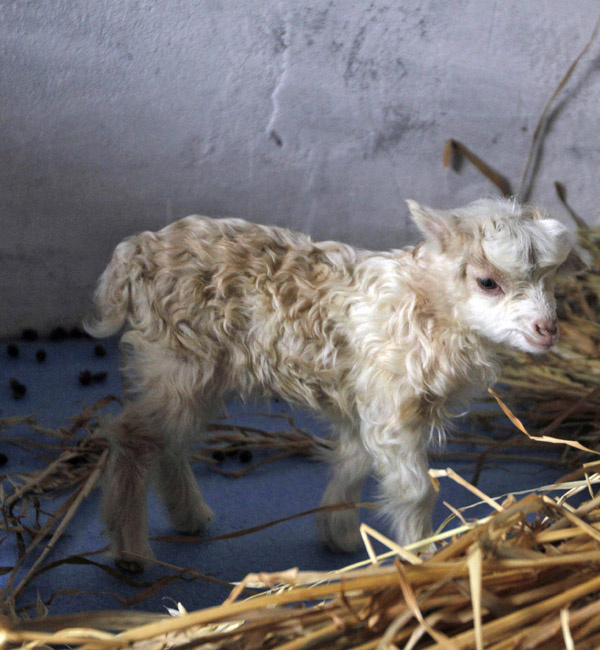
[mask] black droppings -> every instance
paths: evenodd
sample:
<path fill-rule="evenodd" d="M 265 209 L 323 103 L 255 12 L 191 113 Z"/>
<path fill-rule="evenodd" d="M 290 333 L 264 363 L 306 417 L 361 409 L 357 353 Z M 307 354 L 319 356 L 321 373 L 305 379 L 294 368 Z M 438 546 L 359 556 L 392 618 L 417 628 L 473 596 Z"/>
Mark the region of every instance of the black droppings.
<path fill-rule="evenodd" d="M 79 383 L 83 386 L 88 386 L 94 383 L 100 383 L 105 381 L 107 377 L 107 372 L 105 371 L 94 373 L 87 369 L 80 372 L 79 377 Z"/>
<path fill-rule="evenodd" d="M 49 337 L 51 341 L 60 341 L 68 338 L 67 330 L 63 327 L 59 326 L 51 330 Z"/>
<path fill-rule="evenodd" d="M 43 349 L 38 349 L 36 352 L 35 357 L 38 362 L 38 363 L 42 363 L 46 360 L 47 354 L 45 350 Z"/>
<path fill-rule="evenodd" d="M 12 358 L 18 358 L 19 356 L 19 347 L 15 344 L 8 344 L 6 348 L 7 355 Z"/>
<path fill-rule="evenodd" d="M 89 370 L 85 370 L 79 373 L 79 383 L 83 386 L 88 386 L 91 384 L 92 380 L 92 374 Z"/>
<path fill-rule="evenodd" d="M 107 356 L 107 352 L 105 347 L 101 344 L 97 344 L 94 348 L 94 356 L 102 358 Z"/>
<path fill-rule="evenodd" d="M 244 449 L 240 451 L 239 456 L 239 460 L 244 463 L 247 463 L 251 461 L 253 457 L 252 451 L 248 449 Z"/>
<path fill-rule="evenodd" d="M 0 453 L 0 466 L 5 466 L 8 461 L 8 459 L 7 455 L 1 452 Z"/>
<path fill-rule="evenodd" d="M 224 461 L 226 457 L 225 453 L 221 450 L 215 450 L 212 455 L 213 459 L 217 462 L 220 463 Z"/>
<path fill-rule="evenodd" d="M 38 338 L 38 331 L 32 328 L 25 328 L 24 330 L 23 328 L 21 335 L 23 340 L 28 341 L 36 341 Z"/>
<path fill-rule="evenodd" d="M 27 390 L 25 385 L 24 385 L 15 378 L 10 378 L 10 384 L 12 391 L 14 399 L 19 399 L 25 396 Z"/>

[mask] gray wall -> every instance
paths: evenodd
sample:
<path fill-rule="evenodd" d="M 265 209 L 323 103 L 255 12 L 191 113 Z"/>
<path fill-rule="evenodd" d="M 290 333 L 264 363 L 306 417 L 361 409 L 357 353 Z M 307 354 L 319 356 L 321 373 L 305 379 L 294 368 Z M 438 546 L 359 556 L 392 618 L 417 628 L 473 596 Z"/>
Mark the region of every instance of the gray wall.
<path fill-rule="evenodd" d="M 186 214 L 233 215 L 308 231 L 317 238 L 335 238 L 370 247 L 394 247 L 415 239 L 403 200 L 408 197 L 439 206 L 460 205 L 492 191 L 490 183 L 466 164 L 458 175 L 441 166 L 442 142 L 451 136 L 463 141 L 518 185 L 536 121 L 549 94 L 590 35 L 599 7 L 596 0 L 568 3 L 561 0 L 488 2 L 484 0 L 334 0 L 221 0 L 0 0 L 0 207 L 2 218 L 0 296 L 3 305 L 0 334 L 15 332 L 28 324 L 42 328 L 74 322 L 84 314 L 91 289 L 115 244 L 129 232 L 158 228 Z M 554 196 L 552 181 L 563 180 L 578 211 L 596 223 L 595 183 L 600 155 L 599 48 L 595 43 L 563 95 L 568 98 L 551 122 L 532 198 L 569 221 Z"/>

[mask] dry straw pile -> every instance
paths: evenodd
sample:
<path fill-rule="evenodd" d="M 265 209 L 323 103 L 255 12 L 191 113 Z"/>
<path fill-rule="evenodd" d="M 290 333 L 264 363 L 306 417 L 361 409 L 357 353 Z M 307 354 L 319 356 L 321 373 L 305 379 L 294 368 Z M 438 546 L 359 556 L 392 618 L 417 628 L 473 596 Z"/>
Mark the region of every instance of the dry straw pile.
<path fill-rule="evenodd" d="M 6 647 L 66 646 L 93 649 L 130 647 L 141 648 L 276 648 L 283 650 L 350 648 L 360 649 L 417 648 L 596 648 L 600 646 L 600 525 L 600 496 L 595 496 L 575 509 L 567 501 L 583 489 L 592 494 L 600 476 L 590 471 L 586 481 L 570 482 L 560 500 L 536 493 L 518 501 L 509 496 L 502 504 L 489 500 L 495 512 L 490 518 L 439 535 L 450 540 L 425 561 L 407 549 L 394 548 L 377 558 L 372 550 L 368 533 L 385 542 L 380 536 L 364 527 L 371 559 L 367 566 L 355 566 L 332 573 L 301 573 L 294 570 L 278 574 L 248 576 L 223 605 L 189 613 L 181 608 L 173 617 L 129 612 L 109 612 L 52 618 L 16 625 L 6 620 L 2 634 Z M 238 601 L 243 587 L 272 587 L 262 594 Z"/>

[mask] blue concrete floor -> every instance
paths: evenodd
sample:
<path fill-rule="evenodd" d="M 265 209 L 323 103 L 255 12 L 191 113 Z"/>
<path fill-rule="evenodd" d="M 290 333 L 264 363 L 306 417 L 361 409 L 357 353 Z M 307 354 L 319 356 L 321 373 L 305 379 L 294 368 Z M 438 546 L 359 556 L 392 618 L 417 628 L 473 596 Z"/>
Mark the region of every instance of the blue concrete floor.
<path fill-rule="evenodd" d="M 33 342 L 15 341 L 19 348 L 19 358 L 9 357 L 6 341 L 0 346 L 0 417 L 34 414 L 39 424 L 52 428 L 67 424 L 68 418 L 107 394 L 121 395 L 116 340 L 102 341 L 108 356 L 101 358 L 94 355 L 95 340 L 70 338 L 56 342 L 41 340 Z M 126 584 L 94 564 L 64 564 L 40 574 L 23 593 L 17 604 L 34 603 L 38 594 L 44 603 L 56 593 L 48 609 L 53 614 L 126 607 L 160 612 L 180 601 L 188 611 L 220 603 L 229 594 L 229 587 L 189 575 L 183 580 L 166 580 L 176 571 L 157 564 L 141 575 L 130 577 L 131 584 Z M 184 543 L 153 541 L 156 557 L 176 567 L 192 568 L 219 581 L 236 582 L 251 572 L 284 570 L 294 566 L 306 570 L 333 570 L 366 558 L 366 552 L 339 556 L 320 546 L 313 516 L 305 516 L 250 534 L 225 540 Z M 327 480 L 327 467 L 300 455 L 259 467 L 242 478 L 225 477 L 204 463 L 196 463 L 195 471 L 206 499 L 217 515 L 206 534 L 215 537 L 275 520 L 317 507 Z M 533 488 L 550 483 L 566 472 L 564 468 L 541 463 L 505 463 L 489 461 L 481 475 L 478 486 L 491 496 Z M 107 543 L 98 514 L 99 490 L 95 490 L 86 500 L 58 544 L 43 564 L 102 548 Z M 326 434 L 326 426 L 314 418 L 275 402 L 251 407 L 234 404 L 228 406 L 228 421 L 277 430 L 286 425 L 281 419 L 264 417 L 258 412 L 291 413 L 297 426 L 316 434 Z M 2 431 L 1 451 L 9 458 L 3 471 L 5 491 L 11 492 L 6 476 L 45 467 L 49 460 L 21 448 L 5 439 L 22 433 L 42 441 L 44 437 L 19 427 Z M 477 500 L 467 490 L 446 479 L 441 480 L 441 495 L 434 514 L 436 527 L 450 514 L 443 501 L 459 508 Z M 154 495 L 149 496 L 150 536 L 174 535 Z M 474 467 L 473 459 L 441 458 L 431 460 L 434 467 L 452 467 L 470 480 Z M 13 567 L 19 554 L 15 536 L 7 536 L 0 545 L 0 566 Z M 83 370 L 108 373 L 105 380 L 82 386 L 78 378 Z M 362 519 L 385 534 L 386 527 L 373 510 L 362 510 Z M 28 389 L 24 397 L 14 400 L 10 382 L 14 377 Z M 232 471 L 246 467 L 238 458 L 226 458 L 220 469 Z M 42 499 L 43 510 L 52 511 L 65 495 Z M 375 501 L 376 485 L 370 480 L 362 500 Z M 166 578 L 162 587 L 146 598 L 144 592 L 159 578 Z M 453 452 L 482 450 L 470 445 L 459 447 L 451 444 L 448 449 Z M 109 560 L 100 553 L 87 558 L 113 568 Z M 537 453 L 546 458 L 558 452 L 545 446 Z M 469 511 L 468 516 L 485 516 L 489 507 Z M 42 364 L 35 359 L 36 351 L 43 348 L 47 357 Z M 266 452 L 254 451 L 252 463 L 264 457 Z M 24 570 L 36 559 L 39 550 L 26 562 Z M 107 413 L 118 411 L 117 403 L 105 409 Z"/>

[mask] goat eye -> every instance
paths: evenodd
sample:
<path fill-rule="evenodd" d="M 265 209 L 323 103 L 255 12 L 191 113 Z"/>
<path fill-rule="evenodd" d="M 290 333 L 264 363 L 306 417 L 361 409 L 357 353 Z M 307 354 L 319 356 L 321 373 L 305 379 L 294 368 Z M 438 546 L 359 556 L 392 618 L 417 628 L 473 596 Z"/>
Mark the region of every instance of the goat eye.
<path fill-rule="evenodd" d="M 480 288 L 484 289 L 486 291 L 492 291 L 500 287 L 497 282 L 491 278 L 477 278 L 477 282 Z"/>

